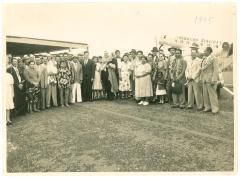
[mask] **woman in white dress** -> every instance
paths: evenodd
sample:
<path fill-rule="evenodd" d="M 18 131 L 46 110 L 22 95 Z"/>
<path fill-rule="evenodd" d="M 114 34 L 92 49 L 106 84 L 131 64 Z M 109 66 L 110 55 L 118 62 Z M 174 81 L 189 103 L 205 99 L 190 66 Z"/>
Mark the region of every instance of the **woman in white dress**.
<path fill-rule="evenodd" d="M 100 99 L 102 88 L 103 90 L 102 86 L 101 79 L 101 74 L 102 66 L 100 62 L 99 63 L 99 58 L 97 57 L 93 57 L 93 61 L 95 62 L 95 75 L 93 83 L 93 99 Z"/>
<path fill-rule="evenodd" d="M 147 63 L 147 59 L 144 55 L 141 59 L 141 64 L 135 68 L 135 94 L 136 98 L 142 100 L 137 104 L 142 105 L 149 105 L 149 98 L 154 95 L 153 94 L 152 84 L 151 77 L 151 65 Z"/>
<path fill-rule="evenodd" d="M 126 53 L 123 57 L 123 62 L 120 64 L 119 69 L 119 90 L 121 93 L 121 98 L 128 98 L 129 96 L 130 88 L 131 90 L 130 77 L 131 69 L 129 59 L 127 54 Z"/>
<path fill-rule="evenodd" d="M 12 123 L 12 121 L 10 119 L 10 110 L 13 109 L 14 109 L 14 104 L 13 100 L 14 96 L 14 91 L 13 86 L 14 82 L 13 78 L 11 74 L 6 72 L 5 75 L 5 99 L 6 115 L 6 119 L 7 125 L 11 125 Z"/>

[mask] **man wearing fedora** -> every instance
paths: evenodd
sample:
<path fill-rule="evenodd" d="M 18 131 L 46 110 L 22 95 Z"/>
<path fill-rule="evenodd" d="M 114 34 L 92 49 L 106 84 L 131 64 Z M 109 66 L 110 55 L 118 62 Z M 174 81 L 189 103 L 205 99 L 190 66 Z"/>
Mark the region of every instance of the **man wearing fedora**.
<path fill-rule="evenodd" d="M 194 99 L 195 97 L 197 108 L 197 110 L 202 110 L 203 106 L 203 99 L 201 90 L 200 85 L 200 73 L 202 60 L 196 56 L 198 56 L 198 48 L 199 50 L 198 44 L 194 43 L 193 43 L 191 47 L 191 56 L 189 60 L 187 62 L 187 67 L 185 73 L 187 79 L 188 93 L 188 100 L 187 109 L 192 109 L 194 104 Z"/>
<path fill-rule="evenodd" d="M 171 85 L 170 70 L 169 68 L 172 63 L 175 59 L 175 53 L 176 49 L 175 47 L 172 47 L 168 48 L 168 50 L 170 54 L 168 57 L 167 66 L 167 82 L 166 86 L 167 92 L 167 101 L 170 103 L 168 104 L 172 104 L 172 96 Z"/>
<path fill-rule="evenodd" d="M 203 85 L 203 98 L 204 110 L 202 111 L 207 112 L 218 113 L 219 109 L 217 94 L 216 90 L 219 70 L 218 64 L 216 59 L 212 54 L 213 51 L 211 47 L 207 47 L 204 52 L 204 55 L 207 57 L 203 59 L 201 66 L 201 78 Z"/>

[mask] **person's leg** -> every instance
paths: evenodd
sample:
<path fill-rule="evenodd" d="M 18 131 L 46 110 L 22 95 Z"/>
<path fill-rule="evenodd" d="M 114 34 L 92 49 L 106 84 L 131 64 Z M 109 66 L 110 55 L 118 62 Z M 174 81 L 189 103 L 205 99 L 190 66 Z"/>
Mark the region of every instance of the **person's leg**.
<path fill-rule="evenodd" d="M 65 88 L 64 91 L 65 100 L 65 104 L 68 108 L 69 104 L 68 106 L 69 98 L 69 90 L 70 92 L 69 88 Z"/>
<path fill-rule="evenodd" d="M 221 88 L 221 84 L 217 84 L 217 89 L 216 90 L 218 99 L 220 99 L 220 94 Z"/>
<path fill-rule="evenodd" d="M 63 88 L 59 88 L 60 98 L 60 103 L 63 108 L 64 105 L 64 99 Z"/>
<path fill-rule="evenodd" d="M 77 102 L 82 102 L 81 90 L 81 86 L 80 83 L 76 83 L 76 86 L 75 84 L 76 88 Z"/>
<path fill-rule="evenodd" d="M 193 82 L 189 82 L 188 85 L 188 101 L 187 105 L 188 103 L 187 108 L 192 108 L 194 104 L 194 97 L 193 86 Z"/>
<path fill-rule="evenodd" d="M 55 88 L 57 88 L 55 84 L 52 86 L 52 94 L 53 104 L 55 107 L 58 106 L 57 97 L 57 89 Z"/>
<path fill-rule="evenodd" d="M 39 97 L 39 93 L 35 93 L 37 94 L 34 94 L 33 99 L 33 108 L 34 112 L 39 112 L 39 109 L 37 108 L 39 99 L 38 95 Z"/>
<path fill-rule="evenodd" d="M 92 83 L 90 79 L 89 81 L 89 87 L 88 85 L 89 91 L 89 96 L 88 97 L 89 101 L 92 101 Z"/>
<path fill-rule="evenodd" d="M 216 83 L 214 86 L 210 84 L 208 84 L 207 88 L 208 90 L 210 103 L 211 105 L 212 112 L 215 113 L 219 112 L 219 106 L 218 101 L 216 89 L 217 87 Z"/>
<path fill-rule="evenodd" d="M 177 94 L 173 93 L 172 93 L 173 107 L 179 107 L 178 96 Z"/>
<path fill-rule="evenodd" d="M 169 105 L 174 104 L 174 102 L 172 94 L 172 82 L 170 79 L 168 82 L 168 92 L 167 90 L 168 96 L 168 103 L 171 104 Z"/>
<path fill-rule="evenodd" d="M 52 86 L 50 83 L 47 89 L 47 108 L 51 107 L 50 106 L 50 102 L 52 94 L 51 95 L 52 91 Z"/>
<path fill-rule="evenodd" d="M 207 83 L 203 83 L 203 97 L 204 111 L 209 111 L 211 109 L 209 97 L 207 86 Z"/>
<path fill-rule="evenodd" d="M 71 86 L 67 89 L 69 89 L 68 92 L 68 103 L 71 103 L 72 101 L 73 96 L 72 93 L 72 86 Z"/>
<path fill-rule="evenodd" d="M 200 90 L 199 83 L 197 82 L 193 82 L 193 90 L 196 102 L 197 108 L 199 110 L 201 110 L 203 107 L 203 101 L 202 92 Z"/>
<path fill-rule="evenodd" d="M 72 86 L 71 91 L 72 91 L 71 95 L 72 99 L 71 97 L 71 103 L 75 103 L 76 101 L 76 93 L 77 87 L 75 82 L 74 84 L 70 85 Z"/>
<path fill-rule="evenodd" d="M 182 92 L 183 93 L 179 94 L 179 98 L 180 108 L 185 108 L 186 99 L 185 96 L 185 86 L 186 85 L 182 84 Z"/>
<path fill-rule="evenodd" d="M 46 105 L 46 89 L 45 88 L 41 88 L 41 106 L 42 110 L 44 110 Z"/>
<path fill-rule="evenodd" d="M 6 111 L 6 119 L 7 125 L 12 123 L 12 121 L 10 119 L 10 110 L 8 108 Z"/>

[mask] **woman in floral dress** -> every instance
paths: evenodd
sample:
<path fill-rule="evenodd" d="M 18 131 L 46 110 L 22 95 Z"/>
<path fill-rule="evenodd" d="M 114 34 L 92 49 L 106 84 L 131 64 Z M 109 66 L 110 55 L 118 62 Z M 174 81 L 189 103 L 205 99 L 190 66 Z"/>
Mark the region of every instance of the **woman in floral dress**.
<path fill-rule="evenodd" d="M 127 54 L 126 53 L 123 57 L 123 61 L 120 66 L 119 69 L 119 76 L 120 74 L 119 81 L 119 90 L 121 93 L 121 97 L 123 98 L 127 98 L 129 97 L 129 93 L 131 89 L 130 78 L 131 69 L 129 59 Z"/>
<path fill-rule="evenodd" d="M 63 61 L 60 62 L 60 66 L 57 77 L 58 82 L 58 86 L 60 94 L 60 103 L 63 108 L 65 104 L 66 107 L 70 106 L 68 105 L 69 91 L 70 87 L 71 73 L 67 66 L 67 62 L 63 60 Z"/>

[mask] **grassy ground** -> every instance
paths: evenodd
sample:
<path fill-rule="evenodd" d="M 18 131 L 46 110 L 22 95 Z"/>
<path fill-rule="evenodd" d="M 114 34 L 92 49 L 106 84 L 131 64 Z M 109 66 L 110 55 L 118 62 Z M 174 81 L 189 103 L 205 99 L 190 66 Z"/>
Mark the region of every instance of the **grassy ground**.
<path fill-rule="evenodd" d="M 167 104 L 163 105 L 151 105 L 147 107 L 137 106 L 132 100 L 102 101 L 98 101 L 86 103 L 76 104 L 68 108 L 55 108 L 39 113 L 30 114 L 15 119 L 14 125 L 7 128 L 7 172 L 75 172 L 98 171 L 207 171 L 233 171 L 234 147 L 234 138 L 233 99 L 227 96 L 224 92 L 220 102 L 221 112 L 217 115 L 188 110 L 172 109 Z"/>

